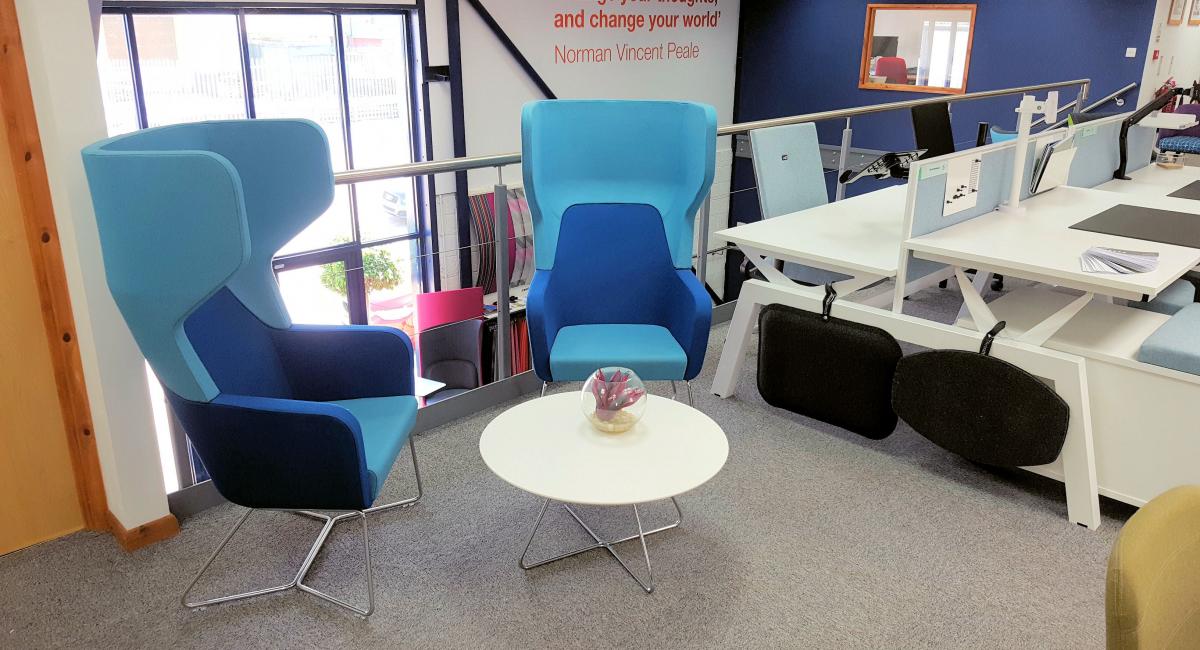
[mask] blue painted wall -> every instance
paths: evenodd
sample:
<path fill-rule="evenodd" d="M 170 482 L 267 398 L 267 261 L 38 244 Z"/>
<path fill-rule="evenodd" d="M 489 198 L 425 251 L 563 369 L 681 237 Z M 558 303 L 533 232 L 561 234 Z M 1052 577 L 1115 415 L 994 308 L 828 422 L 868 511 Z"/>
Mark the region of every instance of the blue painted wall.
<path fill-rule="evenodd" d="M 978 0 L 967 92 L 1082 78 L 1092 78 L 1091 97 L 1100 98 L 1131 82 L 1140 82 L 1155 6 L 1155 0 Z M 752 0 L 741 11 L 740 60 L 735 120 L 745 121 L 933 96 L 929 94 L 858 89 L 858 82 L 867 0 Z M 910 113 L 895 111 L 853 119 L 854 147 L 899 151 L 914 148 Z M 952 106 L 952 120 L 958 147 L 973 146 L 978 122 L 987 121 L 1011 130 L 1015 124 L 1016 97 L 958 103 Z M 758 219 L 757 198 L 752 190 L 733 195 L 730 222 Z M 752 188 L 754 181 L 748 160 L 738 159 L 734 166 L 733 189 Z M 839 144 L 843 123 L 839 121 L 817 124 L 822 143 Z M 848 187 L 849 196 L 880 188 L 881 183 L 866 179 Z M 1075 99 L 1073 89 L 1059 92 L 1063 103 Z M 1124 58 L 1126 47 L 1137 47 L 1136 58 Z M 1137 89 L 1127 94 L 1127 109 L 1136 101 Z M 826 175 L 831 189 L 833 174 Z"/>

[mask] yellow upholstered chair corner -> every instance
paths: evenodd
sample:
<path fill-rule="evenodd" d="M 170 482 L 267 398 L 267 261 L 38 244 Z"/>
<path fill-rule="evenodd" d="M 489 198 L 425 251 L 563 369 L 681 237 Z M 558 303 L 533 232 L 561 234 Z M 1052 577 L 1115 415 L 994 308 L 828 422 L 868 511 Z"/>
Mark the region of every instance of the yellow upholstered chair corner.
<path fill-rule="evenodd" d="M 1130 519 L 1120 533 L 1109 560 L 1106 590 L 1107 647 L 1111 650 L 1155 650 L 1200 648 L 1200 486 L 1183 486 L 1168 491 L 1153 499 Z"/>

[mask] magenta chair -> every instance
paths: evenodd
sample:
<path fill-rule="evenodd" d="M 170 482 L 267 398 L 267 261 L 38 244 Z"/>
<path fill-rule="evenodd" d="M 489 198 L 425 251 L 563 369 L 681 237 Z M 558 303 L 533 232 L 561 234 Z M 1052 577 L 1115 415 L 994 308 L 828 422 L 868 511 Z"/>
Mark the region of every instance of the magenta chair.
<path fill-rule="evenodd" d="M 886 77 L 886 82 L 896 84 L 908 84 L 908 74 L 906 62 L 902 57 L 882 57 L 876 62 L 875 75 Z"/>

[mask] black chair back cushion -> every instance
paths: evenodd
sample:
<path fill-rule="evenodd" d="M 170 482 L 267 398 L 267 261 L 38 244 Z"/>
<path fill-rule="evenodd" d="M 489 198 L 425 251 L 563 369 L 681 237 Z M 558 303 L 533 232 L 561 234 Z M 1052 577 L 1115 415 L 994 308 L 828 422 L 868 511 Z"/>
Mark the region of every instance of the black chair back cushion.
<path fill-rule="evenodd" d="M 1065 440 L 1069 419 L 1069 405 L 1039 378 L 1012 364 L 980 353 L 956 350 L 934 350 L 908 355 L 896 367 L 891 404 L 896 414 L 920 434 L 941 447 L 974 462 L 1000 466 L 1030 466 L 1050 463 L 1058 457 Z"/>
<path fill-rule="evenodd" d="M 890 405 L 894 370 L 903 353 L 893 336 L 881 329 L 832 317 L 824 321 L 821 315 L 783 305 L 772 304 L 763 308 L 759 320 L 760 333 L 757 383 L 761 395 L 768 404 L 835 425 L 872 439 L 882 439 L 891 434 L 897 423 L 897 418 Z"/>

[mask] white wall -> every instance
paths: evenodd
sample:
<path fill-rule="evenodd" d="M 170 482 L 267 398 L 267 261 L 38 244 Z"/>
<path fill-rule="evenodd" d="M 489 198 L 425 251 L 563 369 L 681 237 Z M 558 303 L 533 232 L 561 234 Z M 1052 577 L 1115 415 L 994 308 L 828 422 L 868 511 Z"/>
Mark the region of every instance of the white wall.
<path fill-rule="evenodd" d="M 1187 25 L 1188 18 L 1185 14 L 1183 25 L 1166 25 L 1171 0 L 1158 0 L 1150 37 L 1146 52 L 1146 63 L 1139 91 L 1139 106 L 1151 98 L 1154 91 L 1169 78 L 1174 77 L 1180 86 L 1187 86 L 1200 78 L 1200 25 Z M 1159 50 L 1159 60 L 1152 60 L 1154 50 Z M 1200 0 L 1192 0 L 1194 5 Z"/>
<path fill-rule="evenodd" d="M 106 287 L 94 215 L 80 156 L 81 148 L 107 135 L 97 72 L 94 33 L 88 3 L 77 0 L 16 0 L 18 15 L 71 297 L 97 445 L 109 510 L 128 530 L 168 514 L 143 360 Z"/>

